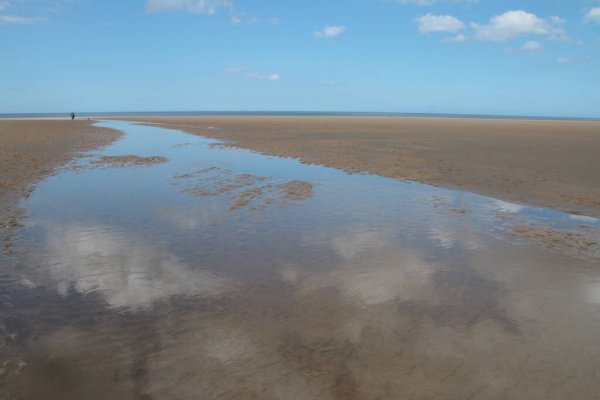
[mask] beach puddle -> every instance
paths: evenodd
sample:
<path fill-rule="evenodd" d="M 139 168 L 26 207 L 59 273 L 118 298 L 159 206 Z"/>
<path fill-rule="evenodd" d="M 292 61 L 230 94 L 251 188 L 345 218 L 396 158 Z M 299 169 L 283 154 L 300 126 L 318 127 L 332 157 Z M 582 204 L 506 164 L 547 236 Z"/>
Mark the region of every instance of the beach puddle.
<path fill-rule="evenodd" d="M 0 260 L 0 398 L 88 399 L 125 398 L 164 399 L 467 399 L 593 399 L 600 391 L 600 220 L 515 204 L 473 194 L 363 174 L 355 174 L 221 146 L 217 141 L 157 127 L 106 121 L 98 124 L 127 132 L 121 140 L 101 151 L 93 152 L 41 183 L 22 205 L 27 214 L 12 247 Z"/>

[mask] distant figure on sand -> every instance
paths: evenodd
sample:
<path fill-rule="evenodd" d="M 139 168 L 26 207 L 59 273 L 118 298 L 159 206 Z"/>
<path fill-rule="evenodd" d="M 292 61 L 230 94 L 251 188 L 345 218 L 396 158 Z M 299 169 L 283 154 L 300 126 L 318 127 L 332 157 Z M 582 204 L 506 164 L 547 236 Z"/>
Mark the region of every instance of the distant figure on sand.
<path fill-rule="evenodd" d="M 71 119 L 74 120 L 75 118 L 75 114 L 73 111 L 71 114 Z"/>

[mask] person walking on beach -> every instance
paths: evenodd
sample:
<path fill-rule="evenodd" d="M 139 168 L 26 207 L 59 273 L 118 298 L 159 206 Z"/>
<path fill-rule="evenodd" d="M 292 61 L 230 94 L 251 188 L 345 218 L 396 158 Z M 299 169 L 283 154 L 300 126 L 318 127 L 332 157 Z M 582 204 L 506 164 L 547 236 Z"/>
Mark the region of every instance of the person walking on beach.
<path fill-rule="evenodd" d="M 71 114 L 71 119 L 74 120 L 75 118 L 75 114 L 73 111 Z"/>

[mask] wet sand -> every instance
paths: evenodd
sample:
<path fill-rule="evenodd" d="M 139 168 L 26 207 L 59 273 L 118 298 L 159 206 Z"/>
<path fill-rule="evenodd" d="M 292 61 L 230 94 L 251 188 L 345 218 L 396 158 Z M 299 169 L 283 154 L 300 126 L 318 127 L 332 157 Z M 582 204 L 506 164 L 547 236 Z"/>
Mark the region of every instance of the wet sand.
<path fill-rule="evenodd" d="M 230 141 L 233 146 L 251 149 L 267 154 L 298 158 L 307 163 L 329 166 L 353 172 L 367 172 L 389 177 L 411 180 L 490 195 L 502 199 L 600 217 L 600 121 L 566 121 L 369 117 L 134 117 L 121 119 L 164 124 L 187 132 Z"/>
<path fill-rule="evenodd" d="M 10 230 L 19 225 L 18 219 L 21 215 L 18 205 L 21 198 L 28 196 L 35 184 L 45 177 L 51 174 L 60 166 L 77 157 L 78 153 L 106 145 L 119 138 L 121 134 L 114 130 L 92 126 L 94 122 L 77 120 L 75 121 L 51 119 L 53 120 L 0 120 L 0 225 L 5 246 L 9 245 Z"/>
<path fill-rule="evenodd" d="M 262 211 L 269 206 L 275 204 L 281 207 L 288 206 L 290 201 L 301 201 L 313 196 L 313 185 L 307 182 L 298 181 L 276 182 L 266 177 L 260 177 L 249 174 L 236 174 L 231 171 L 213 167 L 176 176 L 174 184 L 183 188 L 179 192 L 187 193 L 200 198 L 216 196 L 223 194 L 230 194 L 231 200 L 230 211 L 234 211 L 247 206 L 249 210 Z"/>
<path fill-rule="evenodd" d="M 102 166 L 123 167 L 138 166 L 158 164 L 166 162 L 168 160 L 164 157 L 157 156 L 143 157 L 132 155 L 125 155 L 123 156 L 103 156 L 98 160 L 91 162 L 95 165 Z"/>
<path fill-rule="evenodd" d="M 77 169 L 64 168 L 39 184 L 22 205 L 29 217 L 15 240 L 11 262 L 0 262 L 0 399 L 166 399 L 365 399 L 525 399 L 530 400 L 597 399 L 600 391 L 600 279 L 598 238 L 600 219 L 531 208 L 481 196 L 368 175 L 349 175 L 337 170 L 220 146 L 211 140 L 146 126 L 107 123 L 103 125 L 127 132 L 120 141 L 83 159 Z M 124 157 L 162 159 L 155 163 L 104 163 L 99 168 L 94 161 Z"/>

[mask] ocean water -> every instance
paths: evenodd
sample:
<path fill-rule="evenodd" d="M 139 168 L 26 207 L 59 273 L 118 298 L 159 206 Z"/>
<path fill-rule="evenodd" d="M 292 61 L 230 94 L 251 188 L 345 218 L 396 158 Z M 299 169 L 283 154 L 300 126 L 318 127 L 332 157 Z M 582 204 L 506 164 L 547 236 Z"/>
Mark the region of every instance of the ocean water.
<path fill-rule="evenodd" d="M 262 112 L 250 111 L 171 111 L 137 112 L 76 112 L 78 118 L 95 118 L 118 117 L 136 116 L 140 117 L 147 116 L 359 116 L 388 117 L 421 117 L 444 118 L 472 118 L 495 119 L 522 119 L 545 120 L 569 120 L 598 121 L 600 119 L 590 118 L 554 117 L 532 116 L 490 115 L 470 114 L 443 114 L 433 113 L 365 112 L 318 112 L 306 111 L 302 112 L 290 111 L 266 111 Z M 66 118 L 70 117 L 70 111 L 63 113 L 0 113 L 0 118 Z"/>

